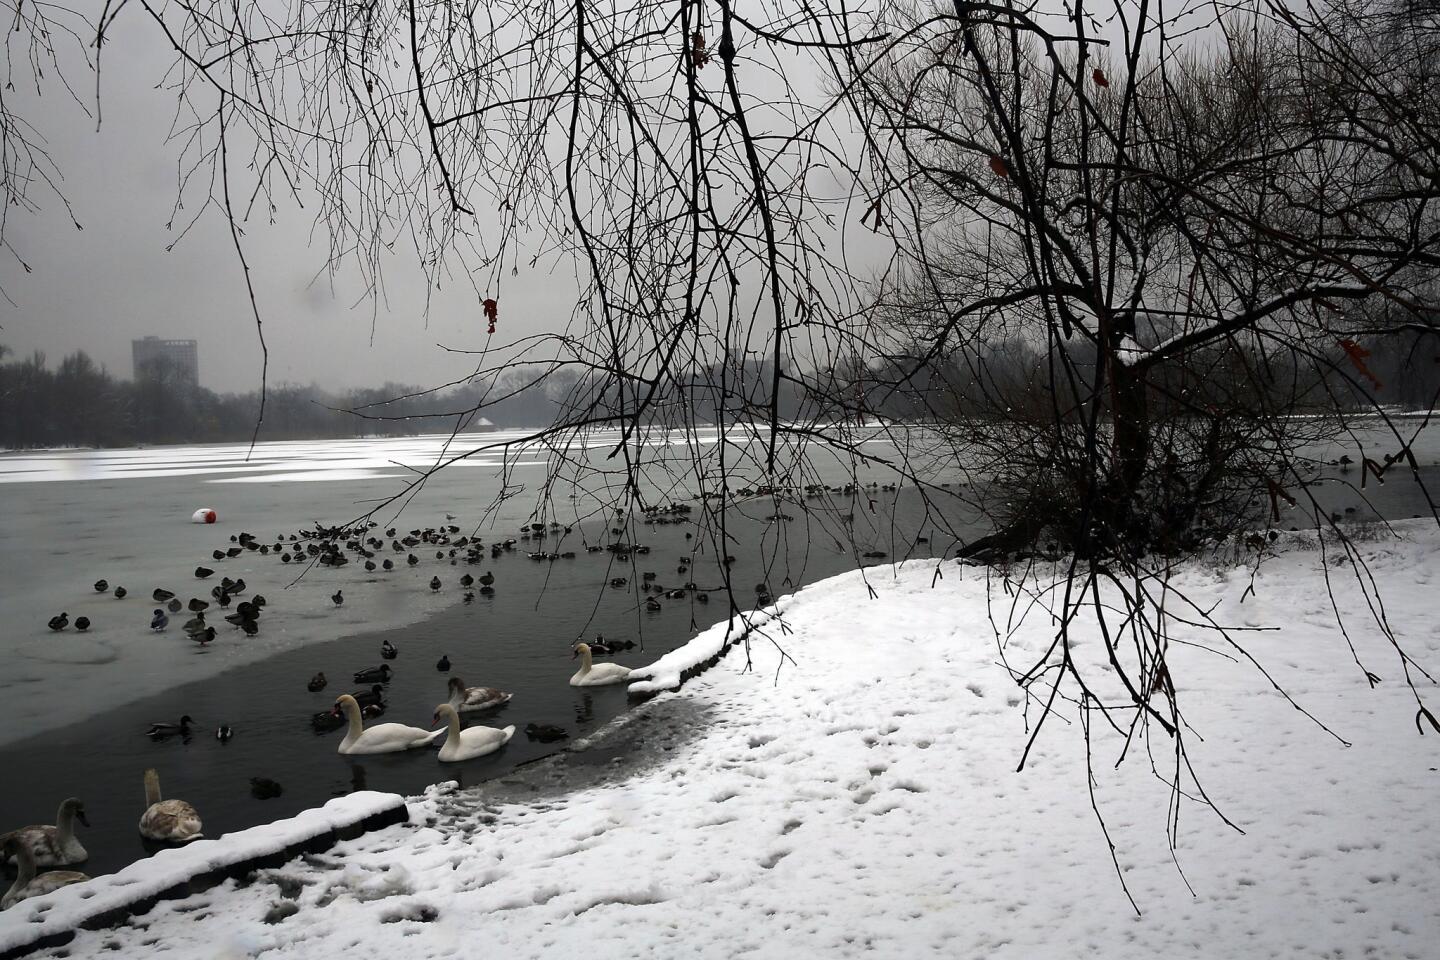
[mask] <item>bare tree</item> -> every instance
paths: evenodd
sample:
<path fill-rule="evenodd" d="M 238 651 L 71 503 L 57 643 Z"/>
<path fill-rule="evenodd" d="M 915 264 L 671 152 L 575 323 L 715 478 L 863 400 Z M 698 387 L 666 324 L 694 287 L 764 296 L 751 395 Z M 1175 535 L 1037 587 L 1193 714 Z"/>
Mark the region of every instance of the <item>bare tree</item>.
<path fill-rule="evenodd" d="M 496 0 L 294 0 L 279 4 L 136 0 L 124 13 L 149 18 L 176 51 L 168 85 L 181 104 L 173 139 L 181 160 L 176 232 L 206 214 L 224 217 L 248 282 L 244 227 L 285 203 L 315 206 L 337 269 L 350 264 L 380 302 L 388 253 L 409 246 L 432 284 L 468 283 L 492 339 L 476 352 L 474 403 L 446 413 L 459 425 L 525 388 L 555 388 L 555 423 L 520 440 L 460 445 L 434 469 L 476 452 L 544 445 L 554 465 L 536 510 L 553 510 L 560 490 L 588 481 L 622 507 L 648 507 L 683 490 L 703 496 L 703 529 L 719 557 L 728 547 L 726 495 L 741 489 L 805 503 L 813 452 L 890 467 L 926 499 L 943 496 L 928 468 L 937 457 L 966 469 L 968 499 L 999 528 L 961 553 L 1006 563 L 1047 549 L 1069 559 L 1058 582 L 1010 565 L 1020 589 L 1042 592 L 1059 623 L 1052 648 L 1014 674 L 1049 712 L 1067 699 L 1103 718 L 1126 741 L 1157 729 L 1174 744 L 1176 790 L 1188 768 L 1181 708 L 1166 656 L 1176 618 L 1205 620 L 1170 589 L 1173 560 L 1255 524 L 1278 519 L 1283 504 L 1308 499 L 1323 526 L 1306 445 L 1341 423 L 1342 406 L 1384 400 L 1362 340 L 1382 332 L 1433 335 L 1437 91 L 1423 15 L 1270 2 L 1172 9 L 1123 1 L 1051 8 L 1002 0 L 852 12 L 843 4 L 739 5 L 730 0 Z M 505 284 L 519 263 L 566 257 L 581 264 L 572 321 L 564 332 L 505 342 Z M 1071 650 L 1071 625 L 1086 610 L 1095 616 L 1119 683 L 1101 686 Z M 647 446 L 652 430 L 692 439 L 713 426 L 720 443 Z M 1409 437 L 1393 424 L 1387 465 L 1412 462 Z M 619 431 L 600 459 L 584 451 L 598 429 Z M 842 533 L 850 515 L 832 509 L 815 522 Z M 1408 679 L 1424 675 L 1387 633 Z M 127 2 L 101 14 L 97 44 Z"/>

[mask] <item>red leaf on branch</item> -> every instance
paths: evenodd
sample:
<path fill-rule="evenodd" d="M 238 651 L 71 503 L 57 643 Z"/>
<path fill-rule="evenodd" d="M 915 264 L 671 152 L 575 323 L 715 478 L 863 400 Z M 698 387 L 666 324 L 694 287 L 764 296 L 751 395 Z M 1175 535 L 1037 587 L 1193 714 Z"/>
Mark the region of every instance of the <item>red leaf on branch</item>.
<path fill-rule="evenodd" d="M 693 32 L 691 39 L 691 55 L 694 66 L 698 69 L 702 68 L 710 62 L 710 56 L 702 33 L 698 29 Z"/>
<path fill-rule="evenodd" d="M 1371 356 L 1371 352 L 1352 340 L 1346 339 L 1341 339 L 1337 342 L 1347 354 L 1352 364 L 1362 376 L 1369 380 L 1377 390 L 1381 389 L 1382 384 L 1365 363 L 1365 358 Z"/>
<path fill-rule="evenodd" d="M 1008 179 L 1010 175 L 1007 164 L 998 154 L 992 154 L 989 159 L 989 164 L 992 171 L 999 177 Z"/>
<path fill-rule="evenodd" d="M 498 318 L 498 305 L 496 300 L 492 298 L 486 298 L 483 302 L 483 313 L 489 325 L 488 330 L 488 334 L 494 334 L 496 329 L 496 322 Z"/>
<path fill-rule="evenodd" d="M 1092 79 L 1097 86 L 1104 88 L 1108 88 L 1110 83 L 1101 69 L 1095 68 L 1092 74 Z"/>

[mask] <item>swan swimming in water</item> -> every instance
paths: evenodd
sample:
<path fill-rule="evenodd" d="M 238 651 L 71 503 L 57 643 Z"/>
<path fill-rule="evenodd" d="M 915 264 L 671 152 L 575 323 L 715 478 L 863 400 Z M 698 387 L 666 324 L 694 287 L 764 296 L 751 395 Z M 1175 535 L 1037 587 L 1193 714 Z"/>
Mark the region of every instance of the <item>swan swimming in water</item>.
<path fill-rule="evenodd" d="M 14 839 L 7 839 L 0 849 L 0 856 L 15 857 L 18 869 L 15 881 L 0 900 L 0 910 L 5 910 L 23 900 L 49 893 L 64 886 L 89 880 L 89 875 L 75 871 L 50 871 L 37 876 L 35 859 L 28 846 Z"/>
<path fill-rule="evenodd" d="M 335 703 L 344 713 L 348 722 L 348 730 L 337 749 L 340 754 L 347 755 L 372 754 L 396 752 L 430 745 L 443 734 L 443 730 L 430 731 L 397 723 L 384 723 L 375 725 L 367 729 L 363 727 L 360 708 L 355 699 L 347 694 L 342 694 Z"/>
<path fill-rule="evenodd" d="M 13 841 L 29 849 L 36 865 L 44 867 L 64 866 L 83 862 L 88 859 L 88 852 L 75 836 L 73 823 L 76 819 L 85 826 L 89 826 L 83 803 L 77 798 L 72 797 L 64 800 L 58 807 L 55 825 L 31 825 L 0 835 L 0 844 Z M 15 854 L 8 854 L 6 860 L 15 861 Z"/>
<path fill-rule="evenodd" d="M 631 669 L 614 663 L 593 664 L 591 651 L 588 644 L 582 642 L 575 645 L 572 660 L 576 655 L 582 659 L 582 667 L 568 680 L 571 686 L 590 686 L 615 684 L 627 681 L 632 673 Z"/>
<path fill-rule="evenodd" d="M 457 762 L 477 758 L 497 751 L 513 737 L 515 728 L 512 724 L 502 729 L 480 726 L 461 729 L 458 712 L 448 702 L 437 706 L 433 720 L 437 724 L 443 719 L 448 721 L 448 735 L 438 754 L 441 762 Z"/>
<path fill-rule="evenodd" d="M 512 699 L 512 694 L 497 688 L 480 686 L 467 688 L 461 678 L 451 676 L 447 685 L 449 692 L 448 704 L 461 713 L 475 712 L 485 710 L 503 705 Z"/>
<path fill-rule="evenodd" d="M 162 800 L 158 775 L 154 768 L 145 770 L 144 781 L 147 807 L 139 822 L 139 832 L 144 839 L 172 843 L 184 843 L 202 838 L 202 824 L 198 813 L 192 805 L 182 800 Z"/>

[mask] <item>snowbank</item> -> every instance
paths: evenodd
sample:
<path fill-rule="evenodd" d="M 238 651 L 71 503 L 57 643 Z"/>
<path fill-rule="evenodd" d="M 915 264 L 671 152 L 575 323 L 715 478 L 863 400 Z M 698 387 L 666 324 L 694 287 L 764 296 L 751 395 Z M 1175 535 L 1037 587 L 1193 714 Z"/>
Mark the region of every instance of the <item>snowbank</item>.
<path fill-rule="evenodd" d="M 645 696 L 668 690 L 678 689 L 682 683 L 716 663 L 731 647 L 752 637 L 755 631 L 779 617 L 782 608 L 777 604 L 717 624 L 702 632 L 686 644 L 672 651 L 650 665 L 634 669 L 631 674 L 645 678 L 629 684 L 626 691 L 632 696 Z"/>
<path fill-rule="evenodd" d="M 243 878 L 259 869 L 278 866 L 304 853 L 318 853 L 344 840 L 408 819 L 404 797 L 366 790 L 339 798 L 291 818 L 228 834 L 216 840 L 198 840 L 181 847 L 164 849 L 119 871 L 18 903 L 0 916 L 0 960 L 72 941 L 78 929 L 100 929 L 149 910 L 159 901 L 180 898 L 214 887 L 228 878 Z"/>
<path fill-rule="evenodd" d="M 1294 708 L 1251 666 L 1186 628 L 1176 631 L 1168 662 L 1192 734 L 1189 759 L 1230 826 L 1208 808 L 1176 797 L 1162 779 L 1173 745 L 1161 735 L 1131 740 L 1127 762 L 1115 769 L 1124 738 L 1096 731 L 1093 792 L 1138 915 L 1111 865 L 1111 849 L 1095 815 L 1079 717 L 1068 707 L 1044 730 L 1021 773 L 1016 767 L 1037 711 L 1001 661 L 1028 663 L 1047 649 L 1054 627 L 1043 611 L 1015 603 L 984 570 L 918 563 L 836 577 L 785 598 L 785 629 L 768 625 L 675 693 L 663 691 L 638 708 L 629 729 L 654 732 L 644 764 L 600 751 L 597 782 L 562 794 L 505 787 L 527 772 L 475 791 L 435 790 L 411 801 L 412 820 L 176 902 L 112 930 L 82 931 L 65 949 L 69 956 L 352 958 L 357 954 L 431 960 L 475 953 L 518 958 L 681 956 L 710 960 L 756 957 L 1188 957 L 1430 957 L 1440 931 L 1440 834 L 1433 829 L 1439 737 L 1414 734 L 1414 705 L 1394 651 L 1365 619 L 1366 603 L 1345 566 L 1328 568 L 1358 654 L 1383 681 L 1370 688 L 1324 600 L 1325 561 L 1317 550 L 1296 549 L 1253 572 L 1214 563 L 1187 567 L 1178 583 L 1219 621 L 1267 630 L 1244 634 L 1252 652 L 1293 697 L 1352 745 L 1347 747 Z M 1362 544 L 1385 597 L 1387 622 L 1422 666 L 1440 662 L 1433 598 L 1440 557 L 1440 533 L 1406 524 L 1409 541 Z M 720 629 L 655 674 L 671 678 L 716 654 Z M 1077 655 L 1095 655 L 1100 643 L 1079 626 Z M 998 634 L 990 616 L 1018 619 L 1013 634 Z"/>

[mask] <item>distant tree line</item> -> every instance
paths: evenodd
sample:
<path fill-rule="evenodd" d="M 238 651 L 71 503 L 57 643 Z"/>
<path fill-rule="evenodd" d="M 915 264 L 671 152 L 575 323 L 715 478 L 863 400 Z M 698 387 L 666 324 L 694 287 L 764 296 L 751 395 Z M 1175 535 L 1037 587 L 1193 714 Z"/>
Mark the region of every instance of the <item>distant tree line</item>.
<path fill-rule="evenodd" d="M 118 379 L 82 351 L 67 354 L 53 370 L 42 352 L 14 360 L 8 348 L 0 344 L 0 446 L 11 449 L 56 446 L 116 447 L 129 445 L 248 441 L 254 431 L 259 392 L 220 394 L 192 383 L 162 363 L 153 363 L 139 381 Z M 476 429 L 486 421 L 498 427 L 536 427 L 554 421 L 558 402 L 580 395 L 606 393 L 599 380 L 587 385 L 573 369 L 559 369 L 537 377 L 518 370 L 437 390 L 393 382 L 370 388 L 328 392 L 315 384 L 271 385 L 260 439 L 279 440 L 397 436 Z M 850 399 L 841 415 L 861 422 L 993 418 L 1027 403 L 1040 411 L 1051 403 L 1046 352 L 1022 340 L 1003 340 L 975 349 L 967 359 L 939 358 L 916 370 L 921 345 L 883 361 L 838 360 L 815 377 L 830 384 L 829 394 Z M 1265 400 L 1255 369 L 1264 368 L 1276 395 L 1308 397 L 1315 410 L 1342 408 L 1361 409 L 1370 402 L 1340 378 L 1324 378 L 1313 367 L 1300 372 L 1232 344 L 1214 350 L 1202 377 L 1177 369 L 1175 395 L 1203 405 L 1233 405 L 1238 392 L 1257 405 Z M 747 361 L 701 368 L 674 385 L 673 401 L 688 406 L 693 423 L 714 423 L 719 415 L 729 421 L 768 409 L 773 370 L 768 361 Z M 1403 409 L 1427 409 L 1440 391 L 1440 349 L 1426 332 L 1373 339 L 1365 362 L 1385 402 Z M 813 398 L 785 374 L 780 407 L 785 420 L 816 417 Z M 1094 370 L 1094 356 L 1070 356 L 1076 371 Z M 601 396 L 599 402 L 621 403 L 618 396 Z"/>

